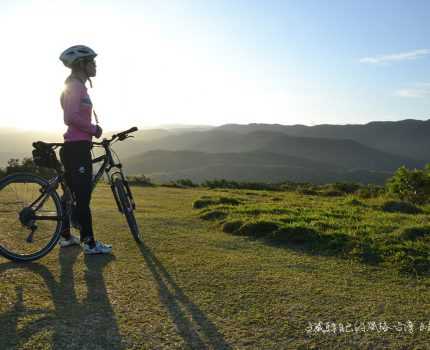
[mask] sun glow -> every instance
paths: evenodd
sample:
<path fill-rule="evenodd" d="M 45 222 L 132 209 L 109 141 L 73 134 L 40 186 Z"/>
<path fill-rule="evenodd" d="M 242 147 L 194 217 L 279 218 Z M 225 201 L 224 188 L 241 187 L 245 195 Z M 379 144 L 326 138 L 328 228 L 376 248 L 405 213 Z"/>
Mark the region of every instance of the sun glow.
<path fill-rule="evenodd" d="M 245 76 L 238 67 L 246 64 L 222 51 L 209 47 L 201 37 L 189 34 L 190 28 L 185 28 L 175 37 L 170 36 L 176 29 L 177 22 L 164 20 L 162 24 L 148 11 L 144 9 L 135 14 L 104 6 L 87 5 L 71 6 L 69 2 L 36 1 L 18 8 L 0 21 L 0 32 L 12 34 L 2 37 L 2 45 L 14 54 L 0 56 L 0 65 L 5 68 L 2 74 L 3 82 L 0 92 L 5 97 L 1 125 L 30 130 L 65 131 L 59 99 L 68 70 L 60 64 L 58 56 L 66 47 L 76 44 L 87 44 L 100 54 L 97 58 L 97 77 L 93 79 L 94 89 L 88 89 L 102 126 L 107 130 L 126 128 L 133 125 L 146 126 L 161 124 L 220 124 L 235 121 L 261 120 L 262 116 L 271 115 L 272 121 L 284 123 L 307 103 L 298 96 L 293 96 L 283 89 L 275 90 L 258 75 L 256 67 L 249 66 Z"/>

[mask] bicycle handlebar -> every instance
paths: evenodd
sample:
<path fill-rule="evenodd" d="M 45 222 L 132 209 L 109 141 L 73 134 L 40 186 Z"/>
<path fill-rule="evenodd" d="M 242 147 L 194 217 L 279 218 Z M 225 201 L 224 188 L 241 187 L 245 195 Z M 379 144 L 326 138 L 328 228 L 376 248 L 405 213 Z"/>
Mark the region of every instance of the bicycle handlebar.
<path fill-rule="evenodd" d="M 127 134 L 137 131 L 138 129 L 137 127 L 133 127 L 125 131 L 121 132 L 117 134 L 114 134 L 112 137 L 112 139 L 116 137 L 121 138 L 126 136 Z"/>
<path fill-rule="evenodd" d="M 109 140 L 105 139 L 101 142 L 92 142 L 92 144 L 99 145 L 103 145 L 103 143 L 107 141 L 109 143 L 110 143 L 117 138 L 122 141 L 126 138 L 128 134 L 137 131 L 138 129 L 137 127 L 133 127 L 129 129 L 113 135 L 112 136 Z M 64 143 L 48 143 L 41 141 L 37 141 L 32 144 L 34 148 L 53 147 L 60 147 L 64 145 Z"/>

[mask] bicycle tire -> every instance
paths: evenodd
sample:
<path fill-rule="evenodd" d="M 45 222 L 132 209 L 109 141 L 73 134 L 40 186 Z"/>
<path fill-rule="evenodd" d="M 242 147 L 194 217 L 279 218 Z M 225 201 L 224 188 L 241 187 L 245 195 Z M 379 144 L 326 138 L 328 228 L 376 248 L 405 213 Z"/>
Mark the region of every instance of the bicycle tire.
<path fill-rule="evenodd" d="M 134 215 L 133 208 L 132 204 L 126 191 L 125 186 L 121 178 L 116 178 L 114 181 L 114 185 L 121 207 L 122 212 L 125 216 L 129 227 L 135 241 L 139 243 L 143 242 L 143 240 L 136 220 Z"/>
<path fill-rule="evenodd" d="M 61 200 L 58 194 L 54 189 L 48 195 L 48 196 L 42 203 L 42 208 L 48 199 L 52 200 L 53 206 L 52 212 L 55 212 L 54 220 L 49 220 L 55 222 L 51 225 L 55 225 L 55 229 L 51 236 L 48 232 L 47 236 L 48 242 L 41 247 L 41 249 L 29 254 L 21 253 L 15 251 L 9 247 L 5 246 L 7 240 L 3 241 L 0 240 L 0 255 L 10 260 L 18 262 L 30 262 L 42 258 L 52 250 L 59 240 L 63 222 L 63 214 Z M 10 175 L 9 175 L 0 180 L 0 206 L 4 208 L 3 210 L 13 213 L 16 209 L 4 210 L 8 208 L 9 203 L 2 203 L 3 199 L 7 198 L 7 188 L 14 188 L 12 187 L 6 187 L 15 184 L 31 184 L 36 187 L 40 194 L 44 191 L 41 190 L 50 184 L 46 179 L 31 173 L 15 173 Z M 12 228 L 11 232 L 17 236 L 19 235 L 19 231 L 24 232 L 24 225 L 20 223 L 21 227 Z M 23 245 L 24 247 L 29 246 L 35 242 L 27 240 L 28 245 Z M 18 200 L 15 200 L 16 208 L 19 208 L 18 201 L 19 203 L 18 195 L 16 194 Z M 28 208 L 28 206 L 23 205 L 21 209 Z M 21 236 L 17 240 L 22 241 Z M 38 221 L 31 219 L 34 223 Z M 1 232 L 0 235 L 0 236 L 5 232 Z M 5 215 L 1 217 L 4 219 Z M 22 210 L 18 213 L 21 214 Z"/>

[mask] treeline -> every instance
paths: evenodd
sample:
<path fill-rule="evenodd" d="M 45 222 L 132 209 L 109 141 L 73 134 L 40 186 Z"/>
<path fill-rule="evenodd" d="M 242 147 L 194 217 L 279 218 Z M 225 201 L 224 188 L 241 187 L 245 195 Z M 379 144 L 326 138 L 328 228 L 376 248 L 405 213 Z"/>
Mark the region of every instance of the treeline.
<path fill-rule="evenodd" d="M 13 173 L 20 172 L 27 172 L 36 174 L 46 178 L 49 178 L 55 175 L 55 170 L 37 166 L 34 163 L 32 157 L 26 157 L 22 159 L 14 158 L 9 159 L 5 168 L 0 168 L 0 178 Z"/>
<path fill-rule="evenodd" d="M 246 182 L 232 181 L 224 179 L 214 180 L 209 180 L 205 181 L 200 184 L 197 184 L 188 179 L 180 179 L 162 185 L 164 186 L 181 188 L 200 187 L 215 189 L 228 189 L 251 190 L 274 191 L 294 191 L 304 195 L 338 196 L 349 194 L 356 194 L 363 198 L 375 197 L 382 194 L 386 191 L 385 187 L 371 184 L 367 185 L 363 185 L 358 183 L 346 182 L 339 182 L 322 185 L 317 185 L 304 182 L 300 183 L 287 181 L 288 182 L 276 183 L 252 182 Z"/>
<path fill-rule="evenodd" d="M 203 187 L 213 189 L 231 189 L 254 190 L 277 191 L 295 191 L 305 195 L 312 195 L 335 196 L 349 194 L 355 194 L 363 198 L 368 198 L 378 196 L 385 193 L 392 195 L 404 201 L 416 204 L 423 204 L 429 202 L 430 196 L 430 164 L 428 164 L 422 169 L 409 169 L 403 166 L 396 170 L 392 177 L 387 180 L 384 186 L 374 185 L 370 184 L 364 185 L 359 183 L 349 182 L 338 182 L 322 185 L 317 185 L 310 183 L 303 183 L 287 181 L 279 183 L 249 182 L 245 182 L 223 179 L 206 180 L 200 183 L 196 183 L 189 179 L 180 179 L 161 184 L 163 186 L 182 188 L 186 188 Z M 32 158 L 24 158 L 21 160 L 13 158 L 8 161 L 6 168 L 0 168 L 0 178 L 16 172 L 27 172 L 34 173 L 46 178 L 51 177 L 55 175 L 55 170 L 41 167 L 35 165 Z M 129 184 L 139 186 L 156 186 L 149 177 L 143 175 L 128 177 Z"/>
<path fill-rule="evenodd" d="M 395 197 L 403 201 L 415 204 L 424 204 L 430 202 L 430 164 L 428 164 L 422 169 L 409 169 L 403 166 L 396 170 L 392 176 L 386 182 L 384 186 L 371 184 L 364 185 L 359 183 L 349 182 L 337 182 L 329 184 L 317 185 L 310 183 L 303 183 L 286 181 L 281 183 L 243 182 L 223 179 L 207 180 L 201 183 L 195 183 L 189 179 L 180 179 L 163 184 L 163 186 L 182 188 L 186 188 L 203 187 L 213 189 L 229 189 L 252 190 L 277 191 L 294 191 L 304 195 L 340 196 L 342 195 L 353 194 L 363 198 L 370 198 L 379 196 L 385 194 Z M 145 186 L 155 186 L 148 177 L 143 175 L 134 180 L 131 184 Z"/>

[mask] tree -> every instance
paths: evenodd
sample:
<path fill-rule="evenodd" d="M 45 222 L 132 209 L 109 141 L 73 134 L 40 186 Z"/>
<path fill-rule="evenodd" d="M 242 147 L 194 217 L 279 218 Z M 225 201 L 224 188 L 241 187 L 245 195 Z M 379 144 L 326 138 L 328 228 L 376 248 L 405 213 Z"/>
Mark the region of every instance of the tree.
<path fill-rule="evenodd" d="M 408 169 L 404 166 L 400 167 L 388 181 L 386 185 L 388 192 L 398 197 L 402 200 L 405 200 L 417 204 L 422 204 L 427 201 L 430 195 L 430 164 L 427 164 L 424 169 L 414 169 L 412 170 Z"/>
<path fill-rule="evenodd" d="M 9 159 L 7 166 L 4 172 L 7 175 L 18 172 L 24 172 L 33 173 L 41 176 L 47 178 L 49 178 L 55 175 L 55 171 L 52 169 L 41 167 L 35 165 L 32 158 L 26 157 L 21 160 L 14 158 Z"/>

